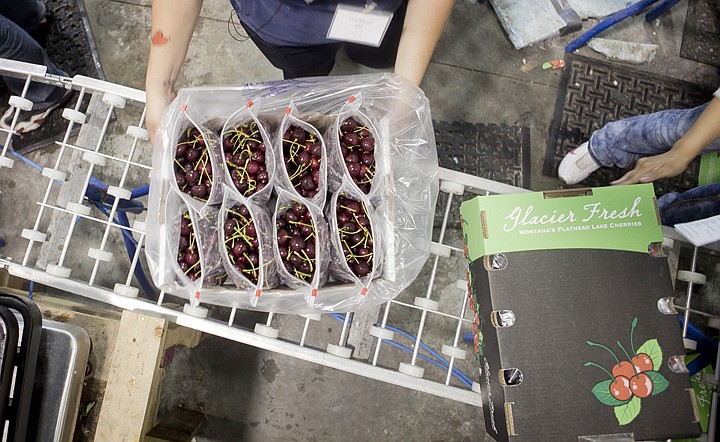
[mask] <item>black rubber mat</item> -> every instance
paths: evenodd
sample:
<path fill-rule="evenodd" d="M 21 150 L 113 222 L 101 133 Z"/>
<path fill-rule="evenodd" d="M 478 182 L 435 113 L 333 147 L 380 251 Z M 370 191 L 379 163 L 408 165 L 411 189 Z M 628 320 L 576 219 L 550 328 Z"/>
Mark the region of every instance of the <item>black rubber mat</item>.
<path fill-rule="evenodd" d="M 666 77 L 658 76 L 637 70 L 571 54 L 567 59 L 560 85 L 543 168 L 543 175 L 557 177 L 557 167 L 566 153 L 589 139 L 591 134 L 609 122 L 641 114 L 646 114 L 668 109 L 678 109 L 695 107 L 711 100 L 714 89 Z M 655 182 L 655 191 L 659 195 L 672 191 L 683 191 L 696 186 L 700 160 L 695 160 L 684 173 L 676 177 Z M 618 168 L 601 168 L 580 184 L 588 186 L 605 186 L 627 172 Z"/>
<path fill-rule="evenodd" d="M 451 122 L 433 121 L 438 155 L 439 166 L 445 168 L 523 188 L 529 188 L 530 148 L 530 132 L 528 127 L 490 124 L 474 124 L 463 122 Z M 455 198 L 451 210 L 453 216 L 459 215 L 459 206 L 461 198 Z M 444 214 L 441 210 L 437 210 L 435 218 L 435 225 L 440 225 Z M 441 192 L 438 207 L 444 207 L 447 195 Z M 448 227 L 459 227 L 458 221 L 449 221 Z"/>
<path fill-rule="evenodd" d="M 688 7 L 683 34 L 680 56 L 684 58 L 715 66 L 720 67 L 720 3 L 716 0 L 690 0 Z"/>
<path fill-rule="evenodd" d="M 33 36 L 43 46 L 50 57 L 58 67 L 67 73 L 69 77 L 76 75 L 81 75 L 104 80 L 104 76 L 94 40 L 92 34 L 83 0 L 46 0 L 48 24 L 43 30 Z M 46 146 L 63 137 L 67 127 L 67 121 L 62 119 L 60 110 L 55 110 L 39 130 L 30 133 L 13 137 L 12 144 L 13 149 L 24 154 Z M 9 98 L 9 93 L 4 84 L 0 80 L 0 106 L 6 106 Z M 75 105 L 75 97 L 67 105 Z M 75 126 L 75 135 L 80 127 Z"/>

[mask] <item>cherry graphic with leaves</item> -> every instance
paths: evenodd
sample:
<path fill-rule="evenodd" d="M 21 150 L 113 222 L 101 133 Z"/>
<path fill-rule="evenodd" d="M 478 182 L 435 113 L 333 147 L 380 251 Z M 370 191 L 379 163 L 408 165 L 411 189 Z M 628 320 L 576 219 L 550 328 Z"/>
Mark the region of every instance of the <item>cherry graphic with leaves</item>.
<path fill-rule="evenodd" d="M 601 369 L 609 378 L 599 382 L 592 387 L 591 391 L 602 404 L 614 407 L 614 413 L 620 425 L 626 425 L 630 423 L 639 415 L 641 408 L 641 399 L 656 395 L 667 389 L 669 383 L 662 374 L 658 372 L 662 362 L 662 351 L 656 339 L 650 339 L 636 349 L 634 345 L 634 333 L 638 320 L 636 316 L 631 323 L 630 342 L 631 356 L 619 340 L 615 341 L 626 359 L 622 360 L 607 346 L 588 340 L 587 344 L 593 347 L 599 347 L 610 353 L 616 363 L 610 371 L 595 362 L 586 362 L 583 366 L 591 366 Z"/>

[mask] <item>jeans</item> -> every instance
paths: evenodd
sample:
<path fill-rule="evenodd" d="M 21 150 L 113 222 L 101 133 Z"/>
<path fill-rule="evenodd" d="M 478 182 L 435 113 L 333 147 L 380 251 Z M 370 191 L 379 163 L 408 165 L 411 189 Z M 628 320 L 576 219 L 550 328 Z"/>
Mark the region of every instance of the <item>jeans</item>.
<path fill-rule="evenodd" d="M 708 104 L 685 110 L 668 110 L 646 115 L 637 116 L 609 123 L 591 135 L 589 146 L 589 152 L 598 164 L 608 167 L 630 168 L 640 157 L 656 155 L 668 151 L 690 128 Z M 716 140 L 704 149 L 703 153 L 720 151 L 720 140 Z"/>
<path fill-rule="evenodd" d="M 694 188 L 682 193 L 672 192 L 664 195 L 658 198 L 658 206 L 661 216 L 662 224 L 668 226 L 674 226 L 675 224 L 693 221 L 710 217 L 720 214 L 720 183 L 715 183 Z"/>
<path fill-rule="evenodd" d="M 63 71 L 56 67 L 44 50 L 28 33 L 34 30 L 44 17 L 46 10 L 43 2 L 36 0 L 0 0 L 0 58 L 46 66 L 49 74 L 62 76 L 66 75 Z M 25 97 L 34 103 L 33 110 L 42 110 L 59 101 L 63 97 L 65 90 L 57 87 L 36 82 L 32 82 L 27 91 Z M 12 95 L 21 95 L 25 84 L 25 80 L 11 77 L 3 77 L 6 84 Z"/>

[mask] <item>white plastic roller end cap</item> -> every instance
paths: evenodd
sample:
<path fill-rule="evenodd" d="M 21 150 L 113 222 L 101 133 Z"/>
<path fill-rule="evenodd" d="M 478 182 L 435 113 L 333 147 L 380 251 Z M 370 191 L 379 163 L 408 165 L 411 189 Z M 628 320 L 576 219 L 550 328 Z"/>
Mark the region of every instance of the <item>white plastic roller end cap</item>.
<path fill-rule="evenodd" d="M 208 314 L 208 309 L 204 307 L 200 306 L 193 306 L 187 302 L 183 307 L 183 312 L 188 315 L 200 318 L 207 318 Z"/>
<path fill-rule="evenodd" d="M 402 362 L 399 366 L 399 371 L 409 376 L 417 378 L 423 378 L 425 369 L 422 367 L 415 365 Z"/>
<path fill-rule="evenodd" d="M 85 206 L 81 204 L 73 202 L 68 202 L 66 206 L 66 209 L 71 212 L 82 215 L 87 216 L 89 215 L 91 210 L 90 207 Z"/>
<path fill-rule="evenodd" d="M 23 229 L 21 233 L 21 237 L 31 241 L 38 242 L 44 242 L 48 234 L 35 230 L 27 229 Z"/>
<path fill-rule="evenodd" d="M 62 113 L 62 117 L 71 122 L 81 125 L 85 123 L 86 119 L 86 115 L 83 113 L 73 109 L 69 108 L 65 108 Z"/>
<path fill-rule="evenodd" d="M 416 297 L 414 301 L 414 305 L 423 309 L 431 311 L 437 311 L 439 308 L 439 302 L 435 301 L 428 298 L 420 297 Z"/>
<path fill-rule="evenodd" d="M 327 352 L 336 356 L 348 359 L 352 356 L 352 349 L 348 347 L 341 346 L 330 343 L 327 346 Z"/>
<path fill-rule="evenodd" d="M 54 264 L 48 264 L 46 268 L 46 273 L 55 276 L 63 278 L 68 278 L 71 273 L 71 269 L 66 267 L 61 266 Z"/>
<path fill-rule="evenodd" d="M 254 330 L 255 333 L 272 339 L 277 339 L 279 336 L 279 329 L 274 328 L 261 323 L 256 323 Z"/>
<path fill-rule="evenodd" d="M 0 168 L 4 167 L 5 168 L 12 168 L 14 164 L 14 160 L 5 156 L 0 156 Z"/>
<path fill-rule="evenodd" d="M 139 289 L 135 287 L 120 283 L 116 283 L 113 290 L 117 294 L 125 297 L 132 298 L 136 298 L 139 293 Z"/>
<path fill-rule="evenodd" d="M 370 335 L 375 337 L 379 339 L 388 340 L 394 340 L 394 331 L 389 329 L 376 326 L 371 326 L 369 333 Z"/>
<path fill-rule="evenodd" d="M 440 189 L 441 191 L 455 195 L 463 195 L 465 188 L 465 186 L 459 183 L 454 182 L 450 181 L 442 181 L 440 184 Z"/>
<path fill-rule="evenodd" d="M 89 163 L 93 164 L 100 167 L 104 167 L 106 164 L 106 158 L 98 153 L 91 151 L 86 151 L 83 155 L 83 159 Z"/>
<path fill-rule="evenodd" d="M 683 270 L 678 270 L 677 275 L 678 280 L 686 282 L 695 284 L 702 285 L 706 283 L 706 275 L 696 272 L 689 271 Z"/>
<path fill-rule="evenodd" d="M 707 321 L 707 326 L 710 328 L 717 329 L 715 330 L 720 330 L 720 319 L 718 318 L 709 318 Z"/>
<path fill-rule="evenodd" d="M 467 354 L 466 350 L 457 347 L 444 344 L 441 351 L 443 354 L 452 358 L 463 360 L 466 359 Z"/>
<path fill-rule="evenodd" d="M 481 388 L 480 384 L 474 381 L 472 383 L 471 390 L 479 394 L 481 394 Z"/>
<path fill-rule="evenodd" d="M 683 342 L 685 349 L 693 351 L 697 349 L 697 342 L 691 339 L 685 338 L 683 338 Z"/>
<path fill-rule="evenodd" d="M 126 101 L 125 99 L 117 95 L 107 92 L 102 96 L 102 101 L 107 104 L 116 108 L 124 108 Z"/>
<path fill-rule="evenodd" d="M 64 182 L 66 177 L 65 173 L 59 170 L 45 167 L 42 171 L 42 175 L 52 180 L 55 180 Z"/>
<path fill-rule="evenodd" d="M 11 96 L 8 101 L 9 105 L 20 109 L 24 111 L 31 111 L 33 106 L 33 102 L 25 98 L 18 96 Z"/>
<path fill-rule="evenodd" d="M 127 130 L 127 134 L 130 136 L 143 140 L 149 140 L 149 135 L 147 130 L 143 128 L 141 128 L 137 126 L 130 125 Z"/>
<path fill-rule="evenodd" d="M 132 197 L 132 192 L 129 190 L 115 186 L 108 186 L 107 193 L 108 194 L 118 199 L 126 200 L 130 200 Z"/>
<path fill-rule="evenodd" d="M 440 244 L 432 242 L 430 246 L 430 253 L 443 257 L 450 257 L 452 250 L 450 247 Z"/>
<path fill-rule="evenodd" d="M 107 251 L 94 248 L 89 248 L 88 252 L 88 256 L 99 261 L 108 262 L 112 261 L 113 255 L 112 253 Z"/>
<path fill-rule="evenodd" d="M 301 317 L 314 321 L 321 321 L 322 317 L 322 314 L 300 314 Z"/>

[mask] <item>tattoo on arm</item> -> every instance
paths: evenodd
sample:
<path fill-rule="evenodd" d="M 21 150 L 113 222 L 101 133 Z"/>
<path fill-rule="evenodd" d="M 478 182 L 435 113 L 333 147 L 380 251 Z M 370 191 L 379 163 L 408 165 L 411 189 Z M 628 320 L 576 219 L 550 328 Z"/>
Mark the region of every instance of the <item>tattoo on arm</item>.
<path fill-rule="evenodd" d="M 167 44 L 169 40 L 163 33 L 162 31 L 157 31 L 151 35 L 151 43 L 155 46 L 163 46 Z"/>

